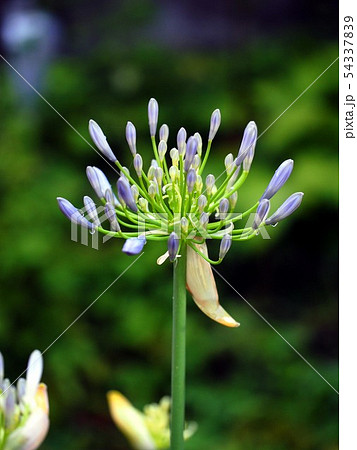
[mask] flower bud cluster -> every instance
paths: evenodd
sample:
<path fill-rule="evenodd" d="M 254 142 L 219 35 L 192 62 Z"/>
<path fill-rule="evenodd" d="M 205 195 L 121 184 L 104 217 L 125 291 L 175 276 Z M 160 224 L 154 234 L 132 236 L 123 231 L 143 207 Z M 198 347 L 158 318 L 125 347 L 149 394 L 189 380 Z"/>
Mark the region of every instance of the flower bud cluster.
<path fill-rule="evenodd" d="M 58 198 L 58 204 L 64 215 L 74 223 L 87 228 L 92 232 L 96 231 L 126 240 L 123 249 L 125 253 L 131 255 L 140 253 L 148 240 L 166 240 L 168 245 L 168 257 L 173 262 L 180 253 L 180 245 L 184 241 L 194 249 L 196 244 L 212 238 L 221 240 L 219 256 L 217 263 L 221 261 L 230 249 L 232 241 L 241 241 L 255 237 L 263 226 L 274 225 L 290 215 L 300 206 L 303 195 L 300 191 L 292 195 L 269 217 L 270 203 L 273 196 L 281 189 L 288 179 L 293 169 L 293 161 L 289 159 L 279 166 L 260 199 L 252 208 L 238 215 L 234 213 L 238 200 L 238 191 L 246 179 L 251 169 L 258 137 L 257 126 L 253 121 L 249 122 L 244 131 L 242 141 L 236 154 L 230 153 L 225 157 L 221 173 L 203 175 L 213 142 L 221 123 L 221 112 L 216 108 L 211 117 L 206 148 L 204 152 L 202 137 L 198 132 L 188 135 L 186 128 L 180 128 L 176 137 L 176 147 L 170 147 L 169 138 L 169 128 L 165 123 L 158 129 L 159 107 L 156 99 L 150 99 L 148 106 L 148 122 L 154 157 L 146 167 L 137 145 L 136 129 L 132 122 L 127 123 L 125 134 L 132 158 L 132 174 L 123 166 L 110 147 L 103 132 L 97 123 L 90 119 L 89 126 L 90 135 L 101 153 L 118 167 L 120 174 L 114 190 L 103 172 L 99 168 L 88 166 L 87 177 L 99 200 L 98 206 L 89 196 L 84 197 L 84 208 L 78 209 L 64 198 Z M 236 222 L 255 210 L 255 216 L 251 226 L 244 228 L 235 228 Z M 105 214 L 99 215 L 96 210 L 100 206 L 104 207 Z M 103 219 L 110 226 L 102 226 Z M 209 258 L 204 256 L 207 261 L 213 263 Z"/>

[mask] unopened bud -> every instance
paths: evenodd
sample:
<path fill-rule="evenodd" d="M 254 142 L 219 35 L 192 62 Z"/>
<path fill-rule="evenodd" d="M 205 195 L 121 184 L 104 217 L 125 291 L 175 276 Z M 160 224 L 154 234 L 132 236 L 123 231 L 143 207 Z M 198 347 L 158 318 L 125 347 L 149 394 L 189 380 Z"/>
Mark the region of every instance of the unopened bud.
<path fill-rule="evenodd" d="M 170 150 L 170 156 L 172 160 L 172 164 L 175 166 L 179 165 L 178 164 L 179 158 L 179 151 L 175 148 L 174 148 Z"/>
<path fill-rule="evenodd" d="M 257 137 L 257 129 L 256 125 L 254 121 L 250 121 L 252 122 L 249 122 L 245 129 L 242 140 L 240 148 L 236 160 L 236 164 L 237 166 L 241 165 L 241 164 L 247 155 L 251 147 L 255 148 Z"/>
<path fill-rule="evenodd" d="M 136 130 L 134 125 L 129 121 L 126 126 L 126 139 L 128 143 L 130 150 L 133 156 L 136 154 Z"/>
<path fill-rule="evenodd" d="M 206 196 L 202 194 L 198 198 L 197 204 L 198 204 L 199 211 L 202 213 L 207 204 L 207 200 Z"/>
<path fill-rule="evenodd" d="M 186 147 L 186 142 L 187 134 L 186 130 L 182 127 L 178 132 L 177 137 L 177 146 L 179 154 L 180 155 L 184 156 L 185 155 Z"/>
<path fill-rule="evenodd" d="M 270 205 L 270 201 L 266 199 L 262 199 L 258 205 L 254 220 L 252 226 L 252 230 L 257 230 L 259 227 L 265 220 L 269 211 Z"/>
<path fill-rule="evenodd" d="M 197 148 L 197 153 L 201 158 L 202 152 L 202 138 L 201 136 L 197 131 L 194 135 L 194 136 L 196 139 L 198 143 Z"/>
<path fill-rule="evenodd" d="M 227 198 L 223 198 L 220 200 L 219 207 L 219 215 L 221 220 L 225 219 L 227 215 L 229 208 L 229 201 Z"/>
<path fill-rule="evenodd" d="M 151 98 L 148 105 L 148 114 L 150 133 L 151 137 L 155 136 L 157 127 L 159 107 L 157 101 L 153 98 Z"/>
<path fill-rule="evenodd" d="M 232 238 L 230 234 L 225 234 L 221 241 L 219 253 L 219 259 L 222 260 L 228 252 L 231 246 L 232 242 Z"/>
<path fill-rule="evenodd" d="M 143 163 L 141 155 L 137 153 L 134 157 L 133 164 L 136 172 L 139 178 L 141 178 L 142 174 L 142 171 Z"/>
<path fill-rule="evenodd" d="M 290 159 L 283 162 L 278 168 L 275 172 L 264 193 L 262 196 L 262 200 L 264 198 L 269 199 L 274 196 L 277 191 L 285 184 L 289 177 L 293 169 L 294 161 Z"/>
<path fill-rule="evenodd" d="M 212 113 L 211 117 L 210 126 L 209 136 L 208 140 L 211 141 L 213 140 L 217 132 L 221 122 L 221 114 L 219 109 L 217 109 Z"/>
<path fill-rule="evenodd" d="M 159 137 L 160 141 L 165 141 L 163 142 L 167 143 L 169 135 L 169 129 L 168 125 L 164 124 L 160 127 L 159 133 Z"/>
<path fill-rule="evenodd" d="M 179 246 L 179 240 L 178 235 L 174 232 L 172 232 L 169 237 L 168 240 L 168 248 L 169 258 L 172 263 L 175 259 L 176 258 Z"/>
<path fill-rule="evenodd" d="M 291 215 L 300 205 L 302 201 L 304 195 L 302 192 L 298 192 L 291 195 L 277 210 L 271 217 L 266 220 L 266 225 L 276 225 L 280 221 Z"/>
<path fill-rule="evenodd" d="M 238 193 L 236 190 L 235 192 L 228 197 L 228 198 L 230 205 L 231 210 L 233 210 L 235 207 L 237 203 L 238 197 Z"/>
<path fill-rule="evenodd" d="M 189 223 L 187 218 L 186 217 L 182 217 L 180 221 L 181 223 L 181 228 L 183 232 L 183 233 L 187 234 L 188 230 Z"/>
<path fill-rule="evenodd" d="M 162 140 L 159 142 L 158 149 L 158 153 L 160 161 L 163 161 L 164 158 L 167 150 L 167 146 L 166 141 Z"/>
<path fill-rule="evenodd" d="M 171 166 L 169 170 L 169 174 L 172 181 L 173 182 L 177 179 L 179 175 L 179 171 L 177 167 L 178 166 Z"/>
<path fill-rule="evenodd" d="M 192 168 L 188 171 L 186 180 L 188 193 L 192 193 L 194 187 L 197 179 L 197 175 L 195 169 L 192 169 Z"/>
<path fill-rule="evenodd" d="M 207 193 L 209 196 L 212 192 L 213 187 L 215 183 L 215 179 L 214 175 L 210 174 L 206 176 L 206 187 Z"/>

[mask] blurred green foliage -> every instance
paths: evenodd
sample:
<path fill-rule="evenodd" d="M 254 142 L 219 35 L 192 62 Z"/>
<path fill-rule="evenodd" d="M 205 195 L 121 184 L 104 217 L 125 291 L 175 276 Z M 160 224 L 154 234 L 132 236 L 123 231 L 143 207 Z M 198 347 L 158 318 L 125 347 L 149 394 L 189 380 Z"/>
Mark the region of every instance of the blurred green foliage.
<path fill-rule="evenodd" d="M 1 145 L 0 186 L 3 193 L 1 201 L 1 260 L 0 347 L 6 358 L 7 375 L 14 379 L 22 372 L 31 349 L 44 350 L 133 260 L 121 253 L 122 242 L 112 240 L 96 250 L 70 240 L 70 225 L 57 208 L 55 197 L 61 195 L 80 207 L 83 194 L 93 195 L 85 175 L 86 165 L 100 166 L 114 183 L 117 174 L 47 105 L 40 100 L 30 109 L 20 104 L 13 93 L 7 67 L 1 71 Z M 149 97 L 156 97 L 160 105 L 160 121 L 170 124 L 170 145 L 175 146 L 175 135 L 180 126 L 206 135 L 211 111 L 218 106 L 222 112 L 222 126 L 215 142 L 208 171 L 219 174 L 226 154 L 237 151 L 245 124 L 254 119 L 262 133 L 281 113 L 337 56 L 337 46 L 324 41 L 313 45 L 304 39 L 258 40 L 242 48 L 212 51 L 169 51 L 146 42 L 128 51 L 101 40 L 89 55 L 63 57 L 50 65 L 44 96 L 88 140 L 87 119 L 94 118 L 103 128 L 118 156 L 130 168 L 130 153 L 125 144 L 124 131 L 127 119 L 136 123 L 139 150 L 149 160 L 149 145 L 146 110 Z M 256 239 L 233 247 L 218 271 L 337 389 L 337 212 L 338 190 L 337 139 L 337 64 L 318 80 L 258 141 L 252 172 L 239 196 L 239 208 L 249 207 L 263 191 L 275 168 L 287 157 L 295 160 L 294 172 L 284 189 L 275 198 L 273 208 L 294 191 L 305 191 L 303 205 L 294 216 L 271 231 L 271 240 Z M 337 450 L 337 395 L 232 289 L 216 276 L 222 304 L 242 324 L 238 330 L 226 329 L 206 318 L 190 300 L 188 308 L 187 363 L 187 418 L 198 422 L 199 430 L 186 449 L 229 450 Z M 128 449 L 127 443 L 109 417 L 105 394 L 110 389 L 119 389 L 139 408 L 170 393 L 171 265 L 156 266 L 156 258 L 166 250 L 162 246 L 149 243 L 142 258 L 117 281 L 45 354 L 44 380 L 49 388 L 52 427 L 42 449 Z"/>

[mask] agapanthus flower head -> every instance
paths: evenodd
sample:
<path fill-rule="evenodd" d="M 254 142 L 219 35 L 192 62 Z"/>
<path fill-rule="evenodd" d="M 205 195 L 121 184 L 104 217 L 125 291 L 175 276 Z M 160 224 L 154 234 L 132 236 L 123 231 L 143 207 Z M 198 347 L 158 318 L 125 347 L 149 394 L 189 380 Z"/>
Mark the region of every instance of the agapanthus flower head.
<path fill-rule="evenodd" d="M 170 445 L 170 413 L 171 401 L 169 397 L 163 397 L 158 404 L 154 403 L 145 406 L 142 412 L 135 408 L 124 395 L 117 391 L 110 391 L 107 395 L 110 412 L 114 422 L 126 437 L 134 450 L 150 450 L 169 449 Z M 191 422 L 185 425 L 184 434 L 184 439 L 187 440 L 194 434 L 197 428 L 196 423 Z"/>
<path fill-rule="evenodd" d="M 145 162 L 137 151 L 135 126 L 129 121 L 126 130 L 126 137 L 134 159 L 127 163 L 133 165 L 132 174 L 115 156 L 98 124 L 90 120 L 90 134 L 98 147 L 119 169 L 120 176 L 117 182 L 117 198 L 112 189 L 109 181 L 99 168 L 87 167 L 87 176 L 105 211 L 109 224 L 109 229 L 100 224 L 93 210 L 93 201 L 86 196 L 84 201 L 86 216 L 65 199 L 58 198 L 60 209 L 72 221 L 84 227 L 115 237 L 124 239 L 123 253 L 134 256 L 142 251 L 146 242 L 166 241 L 168 250 L 158 260 L 160 264 L 169 258 L 174 264 L 181 255 L 180 250 L 187 247 L 187 286 L 199 308 L 211 318 L 227 326 L 239 325 L 220 305 L 211 265 L 220 263 L 234 242 L 247 240 L 258 236 L 262 227 L 275 224 L 295 211 L 301 202 L 302 193 L 293 194 L 268 220 L 270 200 L 289 178 L 293 167 L 293 160 L 286 160 L 276 171 L 260 200 L 246 211 L 238 213 L 235 209 L 238 204 L 238 191 L 248 177 L 255 151 L 258 136 L 257 125 L 252 120 L 246 126 L 237 156 L 230 153 L 225 157 L 220 171 L 215 174 L 207 174 L 205 169 L 215 135 L 221 123 L 221 112 L 217 109 L 213 112 L 209 123 L 208 140 L 204 144 L 199 133 L 194 133 L 187 139 L 186 128 L 180 127 L 174 143 L 170 143 L 168 125 L 162 125 L 156 138 L 159 116 L 159 108 L 156 99 L 150 99 L 148 107 L 149 130 L 154 157 Z M 208 257 L 207 245 L 208 240 L 221 240 L 220 251 L 217 261 Z M 254 214 L 254 221 L 247 222 L 248 214 Z M 119 159 L 127 158 L 125 154 Z"/>
<path fill-rule="evenodd" d="M 43 362 L 41 353 L 36 349 L 30 356 L 27 368 L 26 378 L 19 378 L 17 382 L 16 386 L 11 385 L 9 380 L 4 377 L 4 361 L 0 352 L 0 448 L 3 450 L 34 450 L 38 448 L 45 438 L 49 427 L 48 411 L 49 411 L 46 385 L 40 382 L 43 369 Z"/>

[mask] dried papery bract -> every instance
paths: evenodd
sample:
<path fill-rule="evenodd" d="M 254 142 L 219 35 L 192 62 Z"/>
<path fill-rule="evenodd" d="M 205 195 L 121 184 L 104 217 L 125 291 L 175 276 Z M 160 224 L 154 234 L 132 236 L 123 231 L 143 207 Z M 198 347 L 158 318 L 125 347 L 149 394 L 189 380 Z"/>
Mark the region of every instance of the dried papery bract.
<path fill-rule="evenodd" d="M 196 304 L 208 317 L 217 322 L 228 327 L 238 327 L 239 323 L 234 320 L 222 307 L 219 303 L 218 293 L 210 264 L 206 261 L 190 246 L 187 248 L 187 286 Z M 208 257 L 207 247 L 206 244 L 194 244 L 201 253 Z"/>

